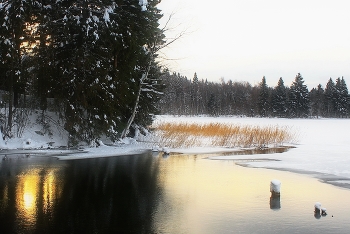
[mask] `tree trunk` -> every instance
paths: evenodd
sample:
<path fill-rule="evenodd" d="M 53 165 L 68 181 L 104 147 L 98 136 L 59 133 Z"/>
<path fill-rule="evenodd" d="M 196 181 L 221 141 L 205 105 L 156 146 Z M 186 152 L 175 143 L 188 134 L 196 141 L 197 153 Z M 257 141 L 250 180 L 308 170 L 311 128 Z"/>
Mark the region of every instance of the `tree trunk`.
<path fill-rule="evenodd" d="M 148 65 L 147 70 L 142 76 L 140 80 L 140 82 L 137 96 L 133 110 L 131 115 L 127 123 L 127 124 L 122 133 L 121 136 L 122 139 L 126 137 L 129 132 L 130 127 L 134 121 L 137 111 L 137 107 L 138 109 L 141 94 L 143 82 L 147 79 L 148 75 L 150 70 L 151 64 L 152 59 L 150 59 L 150 61 Z"/>
<path fill-rule="evenodd" d="M 121 138 L 125 138 L 129 132 L 130 127 L 134 120 L 137 112 L 137 110 L 139 103 L 141 92 L 142 86 L 141 81 L 139 87 L 139 88 L 137 96 L 133 110 L 132 114 L 129 119 L 126 126 L 123 131 L 121 135 Z"/>
<path fill-rule="evenodd" d="M 113 57 L 113 61 L 114 59 L 113 64 L 113 68 L 116 69 L 117 69 L 118 62 L 117 59 L 118 55 L 117 52 L 116 52 Z"/>
<path fill-rule="evenodd" d="M 9 111 L 7 123 L 7 129 L 5 131 L 5 135 L 9 137 L 12 130 L 12 126 L 13 112 L 13 76 L 12 74 L 10 78 L 9 91 Z"/>

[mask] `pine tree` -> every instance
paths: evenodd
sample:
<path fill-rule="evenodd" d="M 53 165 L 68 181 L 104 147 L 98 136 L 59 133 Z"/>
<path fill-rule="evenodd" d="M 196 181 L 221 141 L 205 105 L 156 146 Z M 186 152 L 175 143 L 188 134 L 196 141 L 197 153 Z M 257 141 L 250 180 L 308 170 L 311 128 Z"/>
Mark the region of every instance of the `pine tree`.
<path fill-rule="evenodd" d="M 269 90 L 267 85 L 265 75 L 262 79 L 261 83 L 259 85 L 259 96 L 258 105 L 259 115 L 262 117 L 267 117 L 269 112 L 269 105 L 270 107 L 269 100 Z"/>
<path fill-rule="evenodd" d="M 309 92 L 307 87 L 308 86 L 304 85 L 304 81 L 303 78 L 299 72 L 295 78 L 295 79 L 290 88 L 289 99 L 289 103 L 290 117 L 292 117 L 303 118 L 308 117 L 310 108 Z"/>
<path fill-rule="evenodd" d="M 283 81 L 282 77 L 281 77 L 278 82 L 277 86 L 275 88 L 273 93 L 272 104 L 272 110 L 274 115 L 278 117 L 286 117 L 287 113 L 287 97 L 286 88 Z"/>
<path fill-rule="evenodd" d="M 37 26 L 32 32 L 35 38 L 35 45 L 32 52 L 31 58 L 32 68 L 32 72 L 31 76 L 35 77 L 31 80 L 31 94 L 36 97 L 39 101 L 39 108 L 44 111 L 46 111 L 48 107 L 47 98 L 53 98 L 53 87 L 55 86 L 56 80 L 57 69 L 55 69 L 55 55 L 53 49 L 55 44 L 53 40 L 54 31 L 59 29 L 53 26 L 52 28 L 49 27 L 55 19 L 56 12 L 51 8 L 55 7 L 51 5 L 52 1 L 37 1 L 33 10 L 33 19 L 32 24 Z"/>
<path fill-rule="evenodd" d="M 3 135 L 11 137 L 12 133 L 13 117 L 13 107 L 17 107 L 19 103 L 19 95 L 24 93 L 26 82 L 26 78 L 23 74 L 26 69 L 23 62 L 27 59 L 28 53 L 28 47 L 32 38 L 27 26 L 31 19 L 33 3 L 33 1 L 17 0 L 19 1 L 2 1 L 0 4 L 0 69 L 2 74 L 0 84 L 2 89 L 6 90 L 8 93 L 8 111 L 7 118 Z"/>

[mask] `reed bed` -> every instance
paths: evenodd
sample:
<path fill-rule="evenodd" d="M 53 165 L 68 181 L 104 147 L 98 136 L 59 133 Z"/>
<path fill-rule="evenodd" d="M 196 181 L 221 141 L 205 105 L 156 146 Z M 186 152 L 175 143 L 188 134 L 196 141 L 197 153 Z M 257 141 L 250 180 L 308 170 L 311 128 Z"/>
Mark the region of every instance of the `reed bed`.
<path fill-rule="evenodd" d="M 280 146 L 286 143 L 293 143 L 296 139 L 296 135 L 289 126 L 267 126 L 263 127 L 259 126 L 247 126 L 218 123 L 201 124 L 191 123 L 160 123 L 151 127 L 155 130 L 156 135 L 159 139 L 159 143 L 163 145 L 163 146 L 176 148 L 181 147 L 215 146 L 226 147 L 260 147 L 258 148 L 273 146 Z"/>

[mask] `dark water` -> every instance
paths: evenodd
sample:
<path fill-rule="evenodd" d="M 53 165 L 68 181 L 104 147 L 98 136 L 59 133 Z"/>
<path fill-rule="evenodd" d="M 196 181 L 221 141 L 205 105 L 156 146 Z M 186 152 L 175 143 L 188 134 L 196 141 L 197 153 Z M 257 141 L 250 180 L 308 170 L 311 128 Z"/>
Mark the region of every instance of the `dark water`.
<path fill-rule="evenodd" d="M 235 165 L 233 161 L 208 160 L 203 156 L 170 155 L 167 159 L 157 155 L 148 155 L 122 156 L 106 158 L 63 161 L 47 157 L 28 157 L 14 155 L 0 162 L 0 233 L 213 233 L 347 233 L 350 228 L 350 190 L 340 188 L 319 182 L 315 179 L 302 175 L 271 170 L 246 168 Z M 269 182 L 276 178 L 282 181 L 281 197 L 271 198 L 269 190 Z M 320 202 L 329 211 L 327 216 L 315 217 L 313 210 L 314 202 Z"/>

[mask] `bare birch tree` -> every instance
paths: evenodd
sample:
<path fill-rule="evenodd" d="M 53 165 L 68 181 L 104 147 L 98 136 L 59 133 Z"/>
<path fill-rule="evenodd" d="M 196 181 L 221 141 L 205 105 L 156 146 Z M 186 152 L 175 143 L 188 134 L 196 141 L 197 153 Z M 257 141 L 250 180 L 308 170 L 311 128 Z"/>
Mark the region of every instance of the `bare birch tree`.
<path fill-rule="evenodd" d="M 129 118 L 126 126 L 122 132 L 121 137 L 122 139 L 126 137 L 128 134 L 130 130 L 130 128 L 134 121 L 139 107 L 140 101 L 140 97 L 143 91 L 149 91 L 149 89 L 145 89 L 144 85 L 146 85 L 145 81 L 148 79 L 150 70 L 155 59 L 159 51 L 173 43 L 178 40 L 185 35 L 186 31 L 186 30 L 182 31 L 173 38 L 164 41 L 163 36 L 168 29 L 169 22 L 170 22 L 173 15 L 172 13 L 167 20 L 164 27 L 161 29 L 154 39 L 154 40 L 151 45 L 148 45 L 146 49 L 149 54 L 149 60 L 144 72 L 141 77 L 140 80 L 139 84 L 138 91 L 131 115 Z"/>

